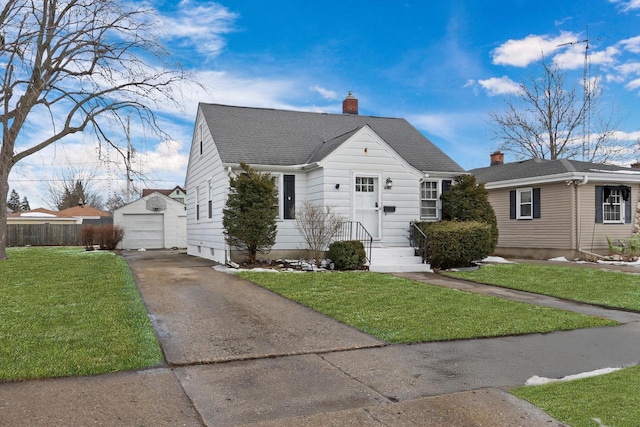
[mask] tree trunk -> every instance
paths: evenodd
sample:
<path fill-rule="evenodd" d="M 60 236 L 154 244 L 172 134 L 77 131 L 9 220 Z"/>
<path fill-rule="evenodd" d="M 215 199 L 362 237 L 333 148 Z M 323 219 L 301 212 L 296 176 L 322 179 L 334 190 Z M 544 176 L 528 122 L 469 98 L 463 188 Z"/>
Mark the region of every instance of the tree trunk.
<path fill-rule="evenodd" d="M 10 170 L 11 159 L 6 157 L 5 153 L 1 152 L 0 155 L 0 260 L 7 260 L 6 252 L 7 232 L 7 208 L 6 203 L 9 190 L 8 178 Z"/>

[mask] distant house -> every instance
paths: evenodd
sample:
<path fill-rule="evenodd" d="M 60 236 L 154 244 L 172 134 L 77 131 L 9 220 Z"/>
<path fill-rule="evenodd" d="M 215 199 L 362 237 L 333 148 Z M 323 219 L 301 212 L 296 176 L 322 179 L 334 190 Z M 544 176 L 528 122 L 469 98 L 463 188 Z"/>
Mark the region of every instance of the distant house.
<path fill-rule="evenodd" d="M 23 211 L 11 213 L 7 215 L 7 225 L 14 224 L 82 224 L 82 219 L 60 212 L 53 211 L 43 208 L 37 208 L 27 211 Z"/>
<path fill-rule="evenodd" d="M 295 225 L 295 212 L 306 200 L 319 207 L 329 206 L 351 224 L 360 225 L 373 239 L 375 247 L 371 262 L 371 269 L 420 269 L 428 266 L 410 264 L 416 263 L 408 236 L 411 221 L 435 221 L 441 218 L 440 194 L 463 169 L 404 119 L 364 116 L 358 115 L 358 100 L 350 94 L 343 102 L 343 115 L 242 107 L 200 103 L 198 108 L 186 179 L 187 201 L 188 253 L 222 262 L 238 257 L 235 249 L 226 245 L 222 224 L 223 210 L 229 190 L 229 178 L 239 172 L 239 163 L 243 162 L 274 176 L 279 190 L 277 240 L 268 258 L 289 257 L 305 257 L 307 246 Z"/>
<path fill-rule="evenodd" d="M 155 249 L 186 248 L 186 207 L 184 203 L 158 192 L 152 192 L 139 199 L 115 210 L 113 218 L 114 224 L 124 227 L 125 235 L 119 246 L 122 249 Z"/>
<path fill-rule="evenodd" d="M 59 211 L 59 214 L 74 217 L 80 219 L 80 223 L 84 225 L 89 225 L 112 224 L 113 222 L 112 214 L 109 212 L 103 211 L 87 205 L 80 205 Z"/>
<path fill-rule="evenodd" d="M 143 189 L 142 196 L 143 197 L 147 196 L 155 192 L 159 193 L 171 198 L 184 204 L 186 203 L 186 192 L 181 186 L 177 186 L 171 189 Z"/>
<path fill-rule="evenodd" d="M 611 240 L 628 239 L 634 230 L 633 224 L 638 214 L 640 187 L 640 167 L 629 168 L 564 159 L 552 160 L 534 159 L 506 164 L 502 153 L 496 152 L 491 155 L 491 166 L 470 170 L 479 183 L 484 183 L 497 217 L 499 237 L 496 253 L 505 256 L 543 259 L 558 256 L 565 256 L 571 260 L 592 253 L 608 255 L 607 235 Z"/>

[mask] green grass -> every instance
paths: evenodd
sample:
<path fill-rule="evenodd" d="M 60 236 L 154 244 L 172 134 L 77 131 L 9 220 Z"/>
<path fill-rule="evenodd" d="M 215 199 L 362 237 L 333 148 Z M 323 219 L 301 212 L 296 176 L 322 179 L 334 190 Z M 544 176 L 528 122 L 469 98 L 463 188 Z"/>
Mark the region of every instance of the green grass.
<path fill-rule="evenodd" d="M 243 272 L 239 276 L 251 281 L 390 343 L 405 343 L 499 336 L 612 325 L 616 322 L 560 310 L 448 289 L 399 278 L 389 275 L 369 272 L 299 273 L 277 273 Z"/>
<path fill-rule="evenodd" d="M 485 283 L 582 302 L 626 309 L 640 311 L 640 276 L 632 274 L 599 269 L 565 266 L 554 266 L 523 263 L 517 264 L 505 264 L 485 266 L 476 271 L 466 272 L 446 272 L 448 276 Z"/>
<path fill-rule="evenodd" d="M 110 252 L 89 252 L 76 248 L 12 248 L 7 250 L 9 260 L 0 261 L 0 380 L 9 380 L 95 374 L 147 367 L 161 362 L 163 357 L 145 308 L 126 262 Z"/>
<path fill-rule="evenodd" d="M 574 427 L 595 427 L 599 425 L 593 418 L 599 419 L 603 425 L 614 427 L 640 427 L 640 366 L 636 366 L 605 375 L 566 382 L 548 384 L 540 386 L 522 387 L 512 390 L 513 394 L 541 408 L 553 417 Z"/>

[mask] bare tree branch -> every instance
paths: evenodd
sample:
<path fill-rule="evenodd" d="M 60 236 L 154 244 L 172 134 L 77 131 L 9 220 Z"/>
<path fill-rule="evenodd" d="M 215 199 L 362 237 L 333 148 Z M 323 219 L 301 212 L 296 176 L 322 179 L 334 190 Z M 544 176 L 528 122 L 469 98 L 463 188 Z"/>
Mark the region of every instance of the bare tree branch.
<path fill-rule="evenodd" d="M 169 63 L 167 53 L 156 37 L 152 10 L 146 4 L 116 0 L 6 0 L 0 12 L 0 60 L 4 68 L 0 73 L 0 124 L 2 128 L 2 146 L 0 150 L 0 198 L 7 198 L 9 173 L 17 162 L 72 134 L 87 131 L 92 131 L 98 142 L 114 145 L 105 128 L 114 134 L 123 132 L 105 124 L 124 123 L 119 118 L 134 115 L 146 127 L 166 136 L 158 125 L 154 110 L 169 102 L 176 102 L 175 90 L 178 84 L 188 78 L 179 66 Z M 6 258 L 5 248 L 6 234 L 6 212 L 0 209 L 0 259 Z M 46 126 L 46 137 L 40 140 L 29 140 L 29 128 L 37 123 L 38 127 Z"/>

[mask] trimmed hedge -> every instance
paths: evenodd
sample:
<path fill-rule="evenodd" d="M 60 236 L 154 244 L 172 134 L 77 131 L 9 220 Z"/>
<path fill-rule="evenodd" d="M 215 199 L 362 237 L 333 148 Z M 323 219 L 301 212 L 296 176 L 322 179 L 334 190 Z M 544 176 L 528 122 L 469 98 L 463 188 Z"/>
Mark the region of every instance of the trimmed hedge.
<path fill-rule="evenodd" d="M 335 268 L 338 270 L 358 270 L 363 269 L 366 261 L 366 254 L 362 242 L 355 240 L 351 240 L 349 241 L 336 241 L 331 244 L 326 255 L 334 264 Z"/>
<path fill-rule="evenodd" d="M 457 267 L 466 267 L 471 265 L 473 261 L 484 259 L 493 252 L 494 245 L 492 228 L 490 224 L 474 221 L 444 221 L 440 222 L 420 223 L 419 225 L 428 238 L 427 248 L 429 261 L 434 268 L 445 269 Z"/>

